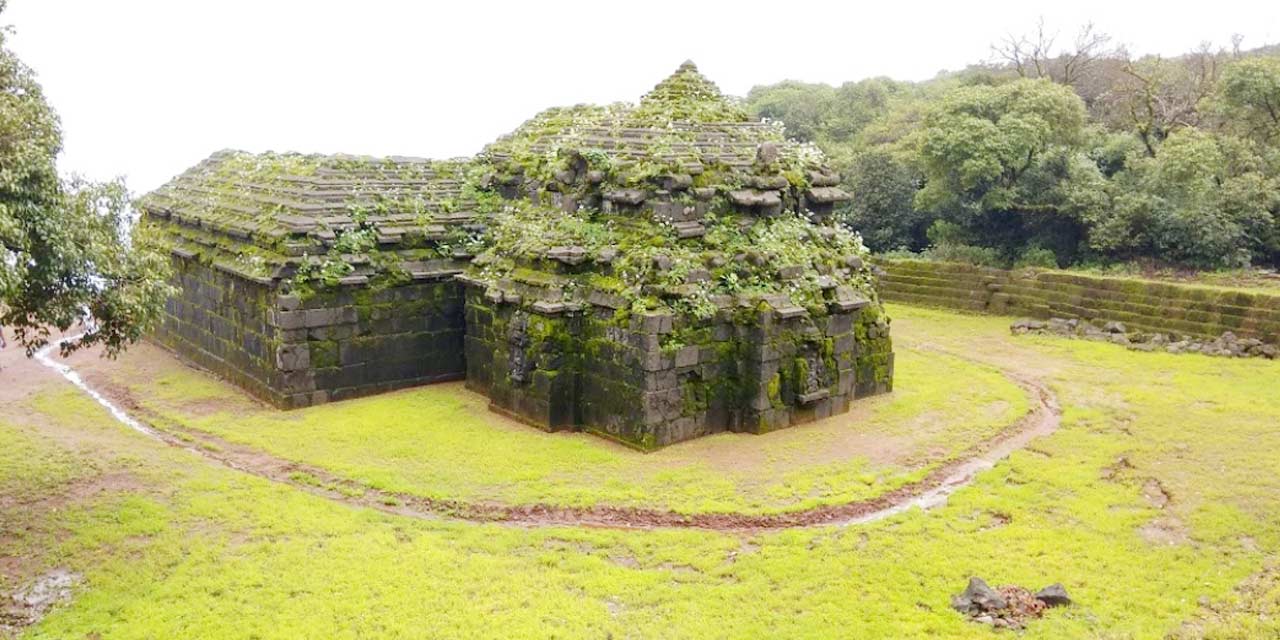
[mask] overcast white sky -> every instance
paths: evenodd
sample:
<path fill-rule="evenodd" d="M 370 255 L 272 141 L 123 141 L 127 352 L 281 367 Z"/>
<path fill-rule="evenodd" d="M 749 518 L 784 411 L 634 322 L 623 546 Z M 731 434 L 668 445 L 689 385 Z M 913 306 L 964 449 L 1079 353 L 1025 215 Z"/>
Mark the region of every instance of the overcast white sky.
<path fill-rule="evenodd" d="M 990 43 L 1010 32 L 1030 32 L 1040 15 L 1066 38 L 1090 19 L 1135 53 L 1178 54 L 1208 40 L 1225 45 L 1233 33 L 1242 34 L 1248 47 L 1280 40 L 1280 2 L 1140 2 L 1080 0 L 976 2 L 691 2 L 522 2 L 374 0 L 13 0 L 0 20 L 17 28 L 10 46 L 36 71 L 63 123 L 65 146 L 60 168 L 98 179 L 124 175 L 135 193 L 147 192 L 219 148 L 438 157 L 470 155 L 546 106 L 634 100 L 688 58 L 728 93 L 743 95 L 754 85 L 790 79 L 835 83 L 881 75 L 916 81 L 988 57 Z"/>

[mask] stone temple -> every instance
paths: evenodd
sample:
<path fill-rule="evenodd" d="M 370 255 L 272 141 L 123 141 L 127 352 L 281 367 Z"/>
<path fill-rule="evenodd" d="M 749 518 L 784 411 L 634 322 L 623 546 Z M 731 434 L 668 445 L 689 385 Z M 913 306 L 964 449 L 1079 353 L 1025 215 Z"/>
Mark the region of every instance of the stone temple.
<path fill-rule="evenodd" d="M 491 409 L 547 430 L 584 430 L 646 450 L 721 431 L 761 433 L 847 411 L 852 400 L 892 389 L 893 359 L 889 330 L 860 239 L 830 221 L 835 207 L 849 198 L 817 149 L 785 139 L 781 126 L 753 120 L 687 62 L 636 103 L 549 109 L 487 147 L 474 159 L 448 160 L 219 152 L 141 200 L 145 235 L 169 249 L 180 294 L 169 301 L 157 341 L 281 408 L 300 407 L 437 381 L 465 379 L 468 387 L 489 397 Z"/>

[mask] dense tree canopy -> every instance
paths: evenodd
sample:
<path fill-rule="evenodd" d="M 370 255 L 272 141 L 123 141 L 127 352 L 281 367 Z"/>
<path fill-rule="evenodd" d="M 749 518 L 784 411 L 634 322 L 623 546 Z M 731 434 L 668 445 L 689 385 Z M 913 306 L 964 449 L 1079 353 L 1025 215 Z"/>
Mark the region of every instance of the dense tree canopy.
<path fill-rule="evenodd" d="M 752 89 L 747 104 L 757 115 L 783 120 L 792 134 L 817 143 L 837 163 L 854 198 L 842 215 L 874 251 L 926 250 L 937 256 L 1003 265 L 1104 263 L 1135 260 L 1192 268 L 1214 268 L 1259 265 L 1280 266 L 1280 58 L 1273 49 L 1246 52 L 1200 48 L 1183 56 L 1131 58 L 1123 49 L 1110 48 L 1110 38 L 1088 27 L 1062 49 L 1041 25 L 1037 36 L 1012 38 L 993 47 L 995 60 L 917 84 L 875 79 L 835 87 L 789 82 Z"/>
<path fill-rule="evenodd" d="M 121 183 L 94 184 L 78 180 L 61 180 L 54 164 L 62 142 L 58 123 L 31 71 L 4 46 L 7 31 L 0 31 L 0 326 L 12 328 L 21 344 L 31 351 L 49 342 L 52 329 L 65 330 L 83 322 L 89 330 L 84 340 L 74 345 L 64 345 L 64 350 L 101 343 L 111 355 L 139 338 L 156 320 L 170 289 L 164 282 L 165 262 L 154 253 L 130 244 L 128 233 L 128 196 Z"/>
<path fill-rule="evenodd" d="M 1221 81 L 1221 101 L 1225 109 L 1225 115 L 1237 129 L 1265 143 L 1280 143 L 1280 56 L 1239 60 L 1227 68 Z"/>

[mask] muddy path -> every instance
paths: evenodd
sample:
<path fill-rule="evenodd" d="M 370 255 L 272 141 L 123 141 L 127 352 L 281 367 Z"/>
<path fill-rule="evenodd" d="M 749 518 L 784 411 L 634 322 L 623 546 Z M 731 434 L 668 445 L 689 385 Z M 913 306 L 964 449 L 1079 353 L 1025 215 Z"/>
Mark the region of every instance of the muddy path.
<path fill-rule="evenodd" d="M 693 528 L 719 531 L 761 531 L 820 526 L 847 526 L 876 521 L 917 507 L 926 509 L 943 504 L 951 494 L 972 482 L 981 471 L 986 470 L 1038 437 L 1052 433 L 1059 425 L 1061 411 L 1054 393 L 1036 377 L 931 345 L 919 345 L 924 350 L 942 353 L 995 367 L 1027 393 L 1033 410 L 992 437 L 976 444 L 921 478 L 871 499 L 774 514 L 705 513 L 685 514 L 665 510 L 606 506 L 568 507 L 548 505 L 516 505 L 433 498 L 379 490 L 355 482 L 318 467 L 292 462 L 206 433 L 175 426 L 156 427 L 153 417 L 123 388 L 84 380 L 76 370 L 51 356 L 54 344 L 26 363 L 12 362 L 7 375 L 20 374 L 23 367 L 48 367 L 106 408 L 119 423 L 169 446 L 185 449 L 226 467 L 289 486 L 339 503 L 369 508 L 401 516 L 432 519 L 449 518 L 527 526 L 581 526 L 624 529 Z"/>

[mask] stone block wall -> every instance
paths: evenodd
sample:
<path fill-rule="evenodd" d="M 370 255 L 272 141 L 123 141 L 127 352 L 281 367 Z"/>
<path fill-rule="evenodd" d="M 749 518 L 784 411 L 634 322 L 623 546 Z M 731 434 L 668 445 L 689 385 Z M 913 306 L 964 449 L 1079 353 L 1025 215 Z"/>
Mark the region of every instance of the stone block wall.
<path fill-rule="evenodd" d="M 1013 271 L 930 261 L 898 260 L 880 262 L 887 272 L 879 286 L 883 300 L 987 313 L 1045 318 L 1054 317 L 1123 322 L 1132 329 L 1148 332 L 1167 332 L 1215 339 L 1226 331 L 1272 343 L 1280 342 L 1280 295 L 1257 292 L 1234 291 L 1207 287 L 1098 276 L 1057 271 Z"/>
<path fill-rule="evenodd" d="M 548 431 L 571 429 L 578 424 L 576 356 L 570 338 L 578 333 L 579 318 L 561 314 L 541 314 L 488 295 L 479 287 L 467 286 L 466 291 L 466 376 L 468 388 L 489 396 L 492 409 Z"/>
<path fill-rule="evenodd" d="M 465 371 L 463 343 L 464 328 L 462 288 L 450 278 L 421 281 L 375 290 L 365 285 L 346 285 L 324 291 L 304 300 L 292 295 L 278 295 L 269 320 L 278 335 L 275 363 L 282 375 L 283 406 L 297 407 L 372 394 L 432 382 L 461 379 Z"/>
<path fill-rule="evenodd" d="M 491 408 L 547 430 L 581 429 L 647 450 L 721 431 L 761 433 L 846 412 L 853 398 L 891 390 L 893 359 L 887 324 L 874 304 L 838 311 L 814 320 L 806 314 L 783 315 L 769 308 L 726 310 L 715 319 L 689 326 L 667 314 L 632 314 L 594 303 L 570 309 L 536 304 L 530 307 L 479 286 L 469 286 L 466 295 L 468 387 L 491 397 Z"/>
<path fill-rule="evenodd" d="M 247 390 L 257 397 L 276 403 L 282 400 L 278 390 L 283 379 L 275 365 L 276 328 L 269 321 L 275 298 L 274 286 L 175 255 L 172 261 L 174 284 L 182 288 L 183 294 L 171 297 L 166 303 L 163 319 L 152 336 L 155 341 L 221 377 Z"/>
<path fill-rule="evenodd" d="M 165 316 L 153 339 L 262 399 L 282 408 L 295 408 L 431 382 L 460 379 L 465 373 L 462 287 L 448 274 L 375 291 L 363 283 L 336 287 L 305 299 L 280 293 L 279 282 L 266 279 L 257 280 L 180 256 L 174 258 L 175 282 L 184 291 L 167 302 Z"/>

